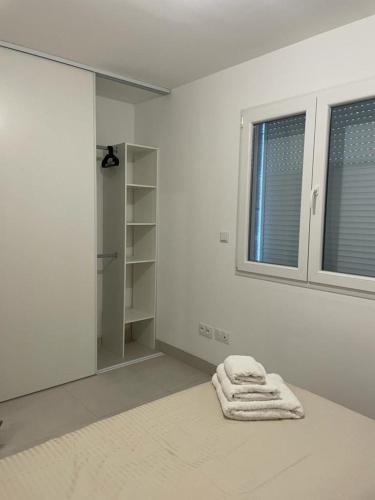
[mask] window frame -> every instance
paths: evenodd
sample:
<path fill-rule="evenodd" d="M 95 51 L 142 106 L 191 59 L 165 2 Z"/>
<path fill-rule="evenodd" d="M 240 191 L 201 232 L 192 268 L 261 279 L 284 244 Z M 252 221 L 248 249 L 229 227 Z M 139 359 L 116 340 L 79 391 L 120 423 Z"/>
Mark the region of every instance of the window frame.
<path fill-rule="evenodd" d="M 311 212 L 310 231 L 310 249 L 308 273 L 308 282 L 315 284 L 350 289 L 363 292 L 375 293 L 375 278 L 358 275 L 347 274 L 323 270 L 323 257 L 326 197 L 328 166 L 329 143 L 331 108 L 337 105 L 343 105 L 367 99 L 375 98 L 375 80 L 367 80 L 320 92 L 317 96 L 317 103 L 313 175 L 313 189 L 318 189 L 318 194 L 315 199 L 314 208 Z"/>
<path fill-rule="evenodd" d="M 314 145 L 314 139 L 316 104 L 316 95 L 308 95 L 247 109 L 241 112 L 242 123 L 240 145 L 240 163 L 239 174 L 237 232 L 236 267 L 238 271 L 292 280 L 307 281 L 310 213 L 310 203 Z M 305 130 L 301 196 L 298 255 L 298 267 L 293 267 L 252 261 L 248 259 L 250 213 L 252 184 L 252 158 L 254 125 L 262 122 L 289 117 L 305 113 Z"/>

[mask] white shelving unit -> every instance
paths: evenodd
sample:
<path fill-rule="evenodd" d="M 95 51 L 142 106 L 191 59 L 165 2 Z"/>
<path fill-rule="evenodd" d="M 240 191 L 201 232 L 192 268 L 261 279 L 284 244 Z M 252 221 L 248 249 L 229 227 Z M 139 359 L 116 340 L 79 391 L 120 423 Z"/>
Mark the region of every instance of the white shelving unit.
<path fill-rule="evenodd" d="M 126 315 L 125 324 L 132 324 L 139 321 L 143 321 L 147 320 L 155 318 L 154 317 L 154 312 L 149 312 L 149 313 L 143 310 L 132 308 L 127 308 L 126 311 Z"/>
<path fill-rule="evenodd" d="M 104 182 L 104 211 L 106 218 L 104 224 L 105 246 L 116 251 L 118 258 L 104 262 L 103 279 L 103 324 L 101 341 L 98 351 L 98 370 L 103 371 L 140 359 L 157 356 L 155 350 L 156 280 L 157 252 L 157 195 L 158 173 L 158 148 L 131 144 L 119 144 L 114 149 L 120 160 L 120 166 L 102 172 Z"/>
<path fill-rule="evenodd" d="M 151 147 L 132 144 L 126 144 L 125 149 L 126 231 L 125 278 L 124 339 L 124 355 L 127 347 L 126 339 L 129 338 L 151 349 L 155 347 L 156 280 L 157 250 L 157 191 L 158 169 L 158 149 Z"/>
<path fill-rule="evenodd" d="M 126 223 L 128 227 L 129 226 L 154 226 L 157 224 L 154 222 L 132 222 L 130 221 Z"/>
<path fill-rule="evenodd" d="M 139 184 L 130 183 L 126 186 L 129 188 L 134 189 L 156 189 L 156 187 L 155 185 Z"/>
<path fill-rule="evenodd" d="M 132 256 L 131 256 L 127 258 L 127 263 L 130 264 L 134 264 L 151 263 L 156 262 L 156 259 L 148 258 L 139 258 Z"/>

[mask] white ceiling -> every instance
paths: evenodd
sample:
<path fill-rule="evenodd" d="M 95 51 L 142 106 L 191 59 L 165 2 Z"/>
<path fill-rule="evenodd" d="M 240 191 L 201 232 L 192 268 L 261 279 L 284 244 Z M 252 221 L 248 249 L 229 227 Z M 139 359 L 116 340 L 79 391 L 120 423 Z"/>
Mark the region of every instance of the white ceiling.
<path fill-rule="evenodd" d="M 165 87 L 172 88 L 316 34 L 370 15 L 375 13 L 375 0 L 0 0 L 0 39 L 126 76 Z M 137 95 L 134 100 L 143 100 Z"/>

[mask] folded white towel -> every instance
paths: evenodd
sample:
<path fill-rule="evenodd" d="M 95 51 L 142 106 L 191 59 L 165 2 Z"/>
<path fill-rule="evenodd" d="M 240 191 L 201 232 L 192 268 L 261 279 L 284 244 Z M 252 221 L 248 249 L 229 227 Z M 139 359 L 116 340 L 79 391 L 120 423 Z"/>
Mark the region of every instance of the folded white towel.
<path fill-rule="evenodd" d="M 251 383 L 264 384 L 265 380 L 266 372 L 262 364 L 258 363 L 255 359 L 250 356 L 232 355 L 226 358 L 224 362 L 225 371 L 233 384 L 246 384 Z"/>
<path fill-rule="evenodd" d="M 266 375 L 266 384 L 233 384 L 228 377 L 224 368 L 224 364 L 222 362 L 217 368 L 217 376 L 225 396 L 230 401 L 261 401 L 277 399 L 280 397 L 280 391 L 278 387 L 270 381 L 269 376 Z"/>
<path fill-rule="evenodd" d="M 222 409 L 224 415 L 228 418 L 238 420 L 265 420 L 288 419 L 298 419 L 304 417 L 304 411 L 302 406 L 296 397 L 283 381 L 279 375 L 275 374 L 269 374 L 270 381 L 278 387 L 280 391 L 280 399 L 276 400 L 262 401 L 249 401 L 245 402 L 239 401 L 228 401 L 218 380 L 217 374 L 213 374 L 212 381 L 217 393 Z"/>

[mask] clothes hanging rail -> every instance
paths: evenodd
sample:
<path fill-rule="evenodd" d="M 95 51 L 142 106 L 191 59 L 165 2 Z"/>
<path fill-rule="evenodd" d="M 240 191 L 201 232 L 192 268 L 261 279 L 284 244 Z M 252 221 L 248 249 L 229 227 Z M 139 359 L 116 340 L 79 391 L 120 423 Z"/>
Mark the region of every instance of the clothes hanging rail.
<path fill-rule="evenodd" d="M 98 150 L 109 151 L 109 149 L 108 149 L 110 146 L 96 145 L 96 149 Z M 117 153 L 117 151 L 118 151 L 116 146 L 111 146 L 113 149 L 113 151 Z"/>
<path fill-rule="evenodd" d="M 97 254 L 97 258 L 102 258 L 100 259 L 108 258 L 117 259 L 118 257 L 118 252 L 115 252 L 111 253 L 101 253 Z"/>

